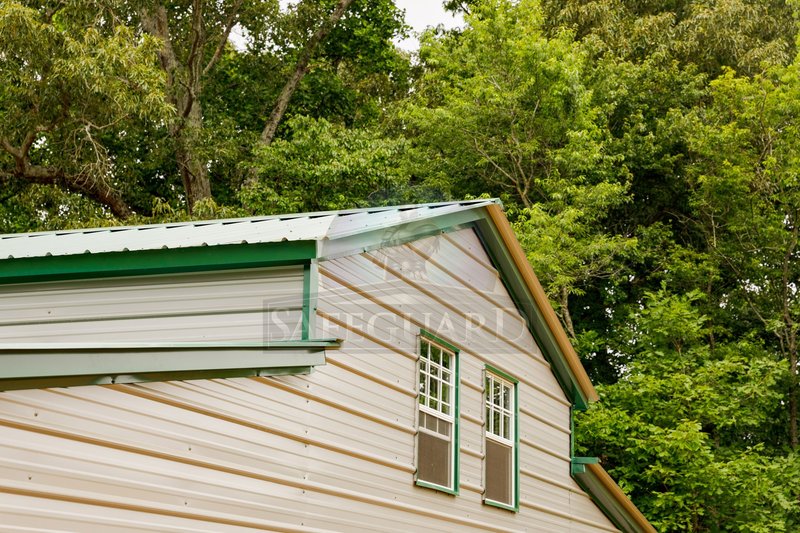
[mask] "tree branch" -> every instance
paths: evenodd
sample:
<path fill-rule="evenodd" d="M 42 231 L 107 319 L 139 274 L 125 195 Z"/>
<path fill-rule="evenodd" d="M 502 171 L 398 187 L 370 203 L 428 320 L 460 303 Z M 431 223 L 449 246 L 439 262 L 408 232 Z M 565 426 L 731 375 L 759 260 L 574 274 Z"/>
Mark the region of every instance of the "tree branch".
<path fill-rule="evenodd" d="M 237 0 L 231 10 L 225 23 L 224 29 L 219 42 L 211 58 L 202 71 L 202 75 L 205 76 L 216 64 L 220 59 L 233 27 L 235 25 L 243 0 Z"/>
<path fill-rule="evenodd" d="M 143 9 L 141 15 L 142 28 L 146 32 L 158 38 L 162 42 L 162 46 L 159 52 L 159 58 L 163 69 L 167 75 L 167 83 L 169 87 L 174 87 L 174 74 L 179 65 L 172 43 L 170 35 L 166 10 L 163 5 L 157 5 L 151 10 Z"/>
<path fill-rule="evenodd" d="M 292 74 L 279 95 L 272 112 L 261 134 L 260 143 L 264 145 L 271 144 L 280 122 L 284 115 L 293 94 L 304 76 L 308 72 L 311 59 L 318 46 L 330 33 L 354 0 L 340 0 L 330 16 L 326 19 L 309 39 L 304 47 L 296 66 Z"/>
<path fill-rule="evenodd" d="M 102 180 L 87 179 L 80 176 L 67 174 L 63 169 L 52 167 L 30 164 L 27 151 L 34 142 L 38 128 L 27 134 L 22 147 L 18 148 L 12 146 L 6 138 L 0 138 L 0 147 L 14 158 L 15 168 L 13 172 L 4 171 L 0 173 L 4 177 L 9 178 L 13 176 L 34 183 L 58 186 L 86 196 L 109 208 L 115 216 L 124 219 L 134 214 L 131 209 L 118 193 L 109 184 Z"/>

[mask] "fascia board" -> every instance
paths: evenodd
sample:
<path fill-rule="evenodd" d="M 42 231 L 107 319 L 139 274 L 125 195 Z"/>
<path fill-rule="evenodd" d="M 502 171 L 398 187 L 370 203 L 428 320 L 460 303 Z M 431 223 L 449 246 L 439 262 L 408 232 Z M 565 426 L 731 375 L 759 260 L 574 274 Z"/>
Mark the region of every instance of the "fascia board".
<path fill-rule="evenodd" d="M 545 356 L 549 361 L 564 392 L 578 409 L 585 409 L 589 403 L 598 400 L 597 394 L 577 354 L 572 347 L 542 287 L 534 273 L 507 219 L 498 205 L 490 205 L 485 208 L 487 216 L 477 222 L 476 226 L 483 243 L 492 259 L 500 271 L 503 280 L 522 314 L 528 322 L 528 327 L 536 338 Z"/>
<path fill-rule="evenodd" d="M 162 274 L 264 267 L 303 263 L 314 258 L 316 254 L 316 240 L 227 245 L 120 252 L 88 253 L 77 255 L 51 256 L 0 260 L 0 284 L 36 282 L 63 280 Z"/>
<path fill-rule="evenodd" d="M 600 464 L 598 459 L 593 457 L 575 457 L 572 461 L 571 473 L 573 478 L 614 524 L 626 533 L 656 533 L 655 529 Z"/>

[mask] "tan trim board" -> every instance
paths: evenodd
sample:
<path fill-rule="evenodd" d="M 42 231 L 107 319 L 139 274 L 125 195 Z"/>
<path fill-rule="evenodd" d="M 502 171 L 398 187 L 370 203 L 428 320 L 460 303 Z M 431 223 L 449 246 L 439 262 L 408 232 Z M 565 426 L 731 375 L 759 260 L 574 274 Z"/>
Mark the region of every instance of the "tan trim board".
<path fill-rule="evenodd" d="M 642 530 L 652 533 L 657 533 L 655 529 L 617 484 L 599 463 L 594 464 L 586 464 L 586 466 L 604 487 L 607 492 L 611 494 L 614 498 L 627 512 L 630 516 Z"/>
<path fill-rule="evenodd" d="M 539 281 L 532 269 L 522 248 L 514 233 L 513 229 L 499 205 L 494 204 L 484 207 L 498 231 L 516 266 L 555 339 L 567 363 L 583 393 L 590 402 L 599 400 L 597 393 L 577 354 L 572 346 Z"/>

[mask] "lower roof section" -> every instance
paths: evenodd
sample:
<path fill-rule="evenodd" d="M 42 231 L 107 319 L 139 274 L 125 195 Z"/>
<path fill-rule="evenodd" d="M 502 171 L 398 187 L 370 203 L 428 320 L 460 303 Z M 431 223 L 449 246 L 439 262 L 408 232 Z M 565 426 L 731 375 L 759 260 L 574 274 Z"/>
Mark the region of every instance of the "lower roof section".
<path fill-rule="evenodd" d="M 599 463 L 599 459 L 595 457 L 572 457 L 572 476 L 606 515 L 622 531 L 626 533 L 656 533 L 655 529 Z"/>
<path fill-rule="evenodd" d="M 325 364 L 325 350 L 339 348 L 339 341 L 331 339 L 225 343 L 221 342 L 133 343 L 48 343 L 0 344 L 0 390 L 6 390 L 133 382 L 308 373 L 315 366 Z"/>

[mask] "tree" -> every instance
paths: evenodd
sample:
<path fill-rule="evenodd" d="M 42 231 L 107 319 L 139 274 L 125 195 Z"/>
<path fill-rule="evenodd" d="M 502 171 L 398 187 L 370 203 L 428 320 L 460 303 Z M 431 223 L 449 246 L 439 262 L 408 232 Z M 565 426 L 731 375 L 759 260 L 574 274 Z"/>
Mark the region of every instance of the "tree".
<path fill-rule="evenodd" d="M 373 62 L 371 76 L 389 78 L 391 71 L 402 64 L 390 40 L 403 27 L 400 14 L 390 0 L 343 0 L 337 4 L 323 0 L 308 0 L 281 10 L 279 3 L 250 0 L 208 1 L 111 0 L 95 3 L 65 2 L 54 3 L 28 2 L 37 8 L 24 8 L 18 3 L 4 4 L 5 48 L 17 61 L 5 64 L 11 84 L 23 85 L 22 79 L 30 73 L 28 103 L 10 92 L 2 104 L 13 110 L 13 119 L 20 123 L 33 122 L 35 133 L 15 132 L 3 147 L 7 155 L 5 175 L 69 188 L 93 198 L 119 218 L 151 213 L 154 200 L 184 206 L 191 214 L 197 202 L 236 201 L 236 189 L 241 185 L 240 162 L 251 158 L 256 145 L 272 141 L 295 93 L 313 93 L 317 100 L 361 99 L 357 104 L 365 106 L 375 88 L 351 76 L 366 71 L 364 66 Z M 67 164 L 89 156 L 73 157 L 78 148 L 101 155 L 94 166 L 83 165 L 81 172 L 55 168 L 45 175 L 29 158 L 36 136 L 53 127 L 50 122 L 36 123 L 37 116 L 74 115 L 64 102 L 105 102 L 115 102 L 105 122 L 92 116 L 91 138 L 77 131 L 74 151 L 59 150 Z M 51 77 L 40 78 L 50 63 L 65 65 L 89 58 L 96 56 L 90 71 L 95 78 L 78 82 L 94 83 L 91 94 L 77 94 L 74 84 L 59 84 Z M 248 37 L 245 50 L 232 49 L 228 40 L 235 26 Z M 327 83 L 302 87 L 308 73 L 325 72 Z M 233 94 L 222 87 L 233 77 L 245 93 Z M 106 81 L 126 77 L 130 95 Z M 40 88 L 46 87 L 50 98 L 34 101 Z M 336 46 L 325 47 L 329 35 L 337 37 Z M 19 26 L 25 26 L 27 41 L 21 41 Z M 234 69 L 245 65 L 258 68 L 255 72 Z M 341 105 L 333 103 L 326 108 L 334 114 Z M 26 65 L 42 64 L 33 70 Z"/>
<path fill-rule="evenodd" d="M 485 1 L 472 3 L 466 19 L 470 25 L 460 33 L 426 36 L 420 55 L 424 71 L 412 102 L 401 110 L 398 118 L 410 140 L 422 149 L 431 176 L 449 175 L 452 190 L 474 194 L 487 193 L 505 198 L 524 247 L 558 308 L 564 325 L 573 338 L 577 336 L 570 316 L 570 295 L 578 294 L 589 280 L 619 274 L 618 260 L 636 245 L 630 236 L 606 236 L 601 226 L 608 210 L 626 202 L 627 170 L 620 160 L 608 152 L 608 132 L 602 115 L 592 104 L 592 96 L 585 84 L 586 58 L 566 35 L 550 39 L 543 36 L 541 13 L 536 2 Z"/>
<path fill-rule="evenodd" d="M 643 307 L 630 316 L 625 341 L 616 348 L 631 355 L 624 375 L 617 383 L 598 387 L 602 401 L 577 418 L 579 451 L 601 450 L 601 459 L 659 531 L 792 531 L 800 522 L 800 509 L 795 505 L 800 491 L 797 474 L 800 463 L 795 455 L 779 455 L 767 445 L 786 370 L 755 336 L 717 345 L 711 350 L 706 342 L 710 320 L 697 309 L 703 297 L 699 290 L 680 297 L 663 288 L 646 294 Z"/>
<path fill-rule="evenodd" d="M 400 139 L 384 139 L 375 130 L 346 128 L 321 119 L 299 116 L 288 119 L 287 126 L 291 134 L 285 139 L 278 139 L 270 145 L 259 147 L 253 168 L 255 179 L 239 192 L 243 205 L 252 212 L 269 214 L 278 213 L 334 210 L 375 205 L 398 199 L 408 193 L 405 186 L 408 180 L 405 165 L 406 144 Z"/>
<path fill-rule="evenodd" d="M 797 27 L 793 20 L 792 4 L 783 0 L 767 0 L 756 2 L 741 0 L 727 0 L 709 3 L 690 0 L 646 1 L 593 0 L 588 2 L 578 0 L 545 0 L 543 4 L 549 32 L 557 32 L 562 28 L 568 28 L 598 56 L 609 54 L 621 59 L 639 61 L 652 57 L 678 61 L 683 65 L 693 64 L 703 72 L 716 76 L 725 66 L 751 75 L 760 72 L 764 62 L 775 65 L 786 64 L 793 58 Z"/>
<path fill-rule="evenodd" d="M 798 336 L 800 309 L 797 282 L 800 277 L 800 251 L 798 247 L 798 229 L 800 210 L 800 128 L 800 88 L 799 63 L 785 68 L 775 68 L 752 79 L 736 77 L 731 71 L 712 83 L 712 105 L 694 115 L 690 147 L 696 156 L 691 167 L 692 202 L 696 212 L 696 224 L 702 233 L 709 251 L 730 274 L 726 301 L 729 312 L 735 312 L 753 328 L 760 328 L 765 341 L 785 360 L 789 371 L 786 386 L 788 442 L 794 450 L 798 447 Z"/>
<path fill-rule="evenodd" d="M 15 182 L 54 185 L 86 196 L 105 206 L 116 216 L 126 218 L 132 211 L 120 194 L 114 170 L 114 157 L 101 140 L 109 132 L 119 132 L 135 120 L 170 121 L 171 109 L 164 103 L 164 83 L 152 59 L 158 44 L 154 39 L 141 39 L 117 18 L 93 4 L 67 3 L 36 10 L 10 0 L 0 6 L 0 111 L 0 177 L 6 185 Z"/>

